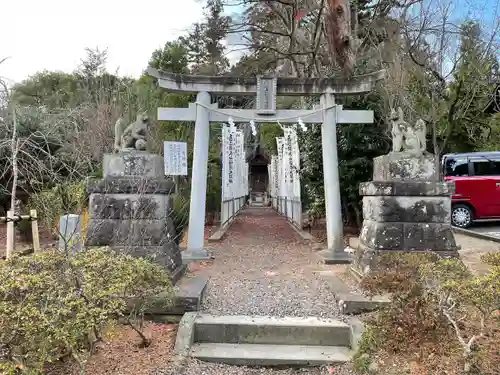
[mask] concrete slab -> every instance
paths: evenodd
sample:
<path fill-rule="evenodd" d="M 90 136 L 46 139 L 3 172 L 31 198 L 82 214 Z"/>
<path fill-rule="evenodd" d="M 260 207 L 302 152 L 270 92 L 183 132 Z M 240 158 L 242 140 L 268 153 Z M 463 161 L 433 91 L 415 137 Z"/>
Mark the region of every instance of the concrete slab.
<path fill-rule="evenodd" d="M 325 276 L 322 276 L 328 284 L 333 292 L 336 300 L 339 305 L 340 309 L 343 314 L 353 315 L 376 310 L 377 309 L 386 304 L 390 303 L 390 297 L 387 295 L 379 295 L 371 297 L 366 296 L 359 292 L 354 290 L 339 278 L 333 275 L 329 275 Z"/>
<path fill-rule="evenodd" d="M 213 255 L 207 250 L 209 249 L 203 249 L 191 250 L 187 249 L 182 251 L 181 250 L 181 255 L 183 264 L 185 265 L 191 262 L 196 261 L 203 261 L 210 260 L 214 259 Z"/>
<path fill-rule="evenodd" d="M 196 321 L 197 324 L 231 324 L 235 325 L 239 324 L 260 326 L 264 325 L 281 326 L 300 326 L 307 327 L 311 326 L 328 327 L 345 327 L 349 326 L 343 321 L 334 319 L 325 319 L 314 317 L 281 317 L 259 316 L 227 315 L 198 314 Z"/>
<path fill-rule="evenodd" d="M 174 348 L 174 355 L 185 357 L 189 356 L 189 351 L 193 343 L 194 337 L 194 323 L 198 312 L 187 312 L 180 321 L 178 329 L 177 334 L 176 340 Z"/>
<path fill-rule="evenodd" d="M 333 346 L 350 346 L 350 326 L 342 321 L 329 319 L 288 317 L 282 318 L 258 316 L 215 316 L 202 314 L 197 317 L 195 324 L 195 343 L 225 343 L 285 345 L 291 343 L 298 345 Z"/>
<path fill-rule="evenodd" d="M 389 296 L 374 296 L 371 298 L 358 293 L 351 292 L 346 294 L 342 293 L 335 294 L 335 297 L 339 305 L 341 312 L 348 315 L 354 315 L 372 311 L 376 310 L 391 302 Z"/>
<path fill-rule="evenodd" d="M 355 317 L 349 317 L 348 321 L 350 326 L 351 332 L 351 343 L 350 347 L 351 349 L 351 353 L 357 353 L 359 348 L 359 343 L 363 334 L 365 330 L 365 327 L 363 323 L 359 318 Z"/>
<path fill-rule="evenodd" d="M 294 230 L 300 237 L 302 240 L 313 243 L 317 243 L 318 242 L 317 240 L 312 234 L 301 229 L 296 226 L 289 221 L 287 219 L 287 222 Z"/>
<path fill-rule="evenodd" d="M 231 221 L 231 222 L 224 226 L 219 228 L 213 235 L 208 238 L 208 242 L 218 242 L 222 241 L 229 228 L 234 220 Z"/>
<path fill-rule="evenodd" d="M 175 299 L 175 304 L 173 308 L 168 311 L 168 314 L 175 315 L 181 315 L 187 312 L 199 311 L 203 297 L 209 278 L 205 276 L 184 277 L 176 286 L 174 290 L 176 296 Z"/>
<path fill-rule="evenodd" d="M 208 282 L 208 277 L 202 276 L 197 276 L 193 277 L 187 277 L 183 278 L 175 285 L 174 289 L 175 297 L 172 305 L 170 298 L 170 294 L 166 292 L 157 295 L 153 297 L 147 302 L 148 306 L 145 313 L 149 320 L 156 321 L 175 321 L 174 315 L 181 316 L 187 312 L 196 311 L 200 310 L 201 303 L 206 286 Z M 137 302 L 132 300 L 128 303 L 131 312 Z"/>
<path fill-rule="evenodd" d="M 217 362 L 234 365 L 259 366 L 279 366 L 283 365 L 294 366 L 316 366 L 328 364 L 339 364 L 344 363 L 350 360 L 350 356 L 349 349 L 344 347 L 326 346 L 281 345 L 228 344 L 226 343 L 195 343 L 192 348 L 191 352 L 191 356 L 204 361 Z"/>
<path fill-rule="evenodd" d="M 323 259 L 324 263 L 328 265 L 343 264 L 350 264 L 352 261 L 352 257 L 349 253 L 344 251 L 344 249 L 336 251 L 334 251 L 330 249 L 326 249 L 319 252 L 318 253 Z"/>

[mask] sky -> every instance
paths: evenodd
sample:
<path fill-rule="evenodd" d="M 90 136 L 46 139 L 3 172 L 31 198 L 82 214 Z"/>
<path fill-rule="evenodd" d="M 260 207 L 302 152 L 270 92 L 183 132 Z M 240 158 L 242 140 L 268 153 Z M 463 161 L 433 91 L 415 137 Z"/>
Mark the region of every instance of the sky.
<path fill-rule="evenodd" d="M 108 71 L 134 77 L 139 77 L 145 68 L 153 51 L 182 34 L 194 23 L 203 19 L 201 0 L 0 0 L 0 17 L 2 24 L 2 35 L 0 39 L 0 60 L 7 58 L 0 66 L 0 77 L 10 84 L 20 82 L 39 71 L 46 70 L 74 71 L 85 56 L 85 47 L 104 49 L 108 49 Z M 484 15 L 491 20 L 498 19 L 500 0 L 455 0 L 454 13 L 464 17 L 466 11 L 476 14 L 479 19 L 485 20 Z M 242 54 L 233 52 L 229 58 L 235 60 Z"/>
<path fill-rule="evenodd" d="M 146 67 L 152 52 L 163 45 L 168 41 L 173 40 L 188 29 L 191 24 L 202 19 L 202 4 L 196 0 L 39 0 L 0 0 L 0 16 L 2 24 L 2 36 L 0 40 L 0 62 L 3 58 L 8 57 L 6 61 L 0 65 L 0 76 L 11 84 L 22 81 L 37 72 L 44 70 L 60 70 L 71 73 L 78 66 L 81 59 L 85 57 L 85 47 L 108 49 L 107 71 L 115 72 L 117 68 L 120 75 L 138 77 Z"/>

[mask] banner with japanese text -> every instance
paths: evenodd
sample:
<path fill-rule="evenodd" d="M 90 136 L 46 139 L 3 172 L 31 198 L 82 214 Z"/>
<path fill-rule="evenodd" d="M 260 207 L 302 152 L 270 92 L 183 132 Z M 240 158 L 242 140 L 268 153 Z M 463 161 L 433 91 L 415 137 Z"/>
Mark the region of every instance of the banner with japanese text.
<path fill-rule="evenodd" d="M 235 150 L 235 132 L 231 130 L 229 126 L 225 125 L 222 128 L 222 194 L 223 200 L 228 200 L 234 198 L 235 182 L 235 156 L 234 158 Z"/>

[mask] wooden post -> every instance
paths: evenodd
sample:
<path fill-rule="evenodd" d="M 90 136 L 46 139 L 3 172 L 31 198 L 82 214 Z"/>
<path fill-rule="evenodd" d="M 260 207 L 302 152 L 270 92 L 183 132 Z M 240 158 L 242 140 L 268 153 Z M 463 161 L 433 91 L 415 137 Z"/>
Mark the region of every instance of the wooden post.
<path fill-rule="evenodd" d="M 37 211 L 33 209 L 30 212 L 32 230 L 33 246 L 34 253 L 36 253 L 40 251 L 40 244 L 38 227 L 37 216 Z"/>
<path fill-rule="evenodd" d="M 9 259 L 12 255 L 14 251 L 15 241 L 15 236 L 14 215 L 14 211 L 10 210 L 7 213 L 6 219 L 7 223 L 7 234 L 6 255 L 6 259 Z"/>

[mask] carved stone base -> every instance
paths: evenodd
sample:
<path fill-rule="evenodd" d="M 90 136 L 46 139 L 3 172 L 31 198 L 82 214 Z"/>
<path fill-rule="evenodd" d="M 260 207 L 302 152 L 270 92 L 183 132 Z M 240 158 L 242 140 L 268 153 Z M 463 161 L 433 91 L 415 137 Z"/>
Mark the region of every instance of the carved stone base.
<path fill-rule="evenodd" d="M 373 180 L 376 181 L 418 180 L 431 181 L 435 179 L 437 174 L 434 155 L 426 153 L 419 156 L 415 156 L 404 152 L 393 152 L 391 153 L 374 158 Z"/>
<path fill-rule="evenodd" d="M 86 246 L 109 246 L 119 252 L 149 259 L 161 265 L 170 272 L 174 283 L 183 273 L 185 268 L 182 264 L 181 252 L 175 240 L 175 229 L 171 214 L 173 202 L 172 194 L 175 190 L 175 186 L 172 181 L 165 179 L 163 175 L 163 157 L 145 152 L 132 151 L 109 155 L 105 155 L 103 179 L 89 179 L 87 183 L 87 191 L 90 195 L 89 202 L 89 220 L 86 238 Z"/>
<path fill-rule="evenodd" d="M 129 150 L 114 154 L 105 154 L 103 162 L 103 173 L 104 177 L 139 176 L 143 178 L 152 178 L 164 176 L 164 160 L 162 156 L 153 154 L 143 151 Z"/>
<path fill-rule="evenodd" d="M 430 251 L 445 257 L 458 256 L 458 249 L 451 228 L 451 195 L 454 191 L 454 183 L 442 182 L 404 181 L 375 181 L 360 184 L 360 192 L 363 196 L 363 215 L 364 219 L 360 235 L 360 244 L 354 257 L 354 265 L 359 271 L 364 273 L 377 263 L 377 258 L 382 254 L 389 252 L 426 252 Z"/>

